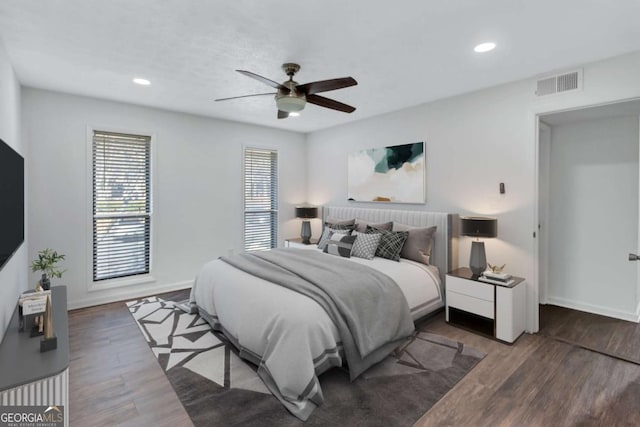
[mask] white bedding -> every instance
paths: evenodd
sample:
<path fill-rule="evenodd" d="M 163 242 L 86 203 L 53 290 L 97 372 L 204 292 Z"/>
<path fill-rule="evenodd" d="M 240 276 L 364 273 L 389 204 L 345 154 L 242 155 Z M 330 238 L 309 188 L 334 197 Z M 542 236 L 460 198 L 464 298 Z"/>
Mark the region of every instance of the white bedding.
<path fill-rule="evenodd" d="M 261 375 L 267 386 L 291 412 L 304 420 L 323 399 L 317 376 L 331 367 L 342 365 L 340 338 L 337 329 L 324 310 L 314 301 L 306 296 L 243 272 L 220 260 L 207 263 L 198 275 L 191 294 L 191 301 L 195 301 L 205 318 L 224 330 L 225 334 L 241 349 L 241 355 L 259 365 L 259 375 L 263 369 L 269 376 Z M 375 257 L 372 261 L 352 257 L 351 261 L 369 266 L 386 274 L 396 282 L 406 298 L 414 320 L 442 306 L 442 292 L 437 268 L 402 259 L 398 262 Z M 275 335 L 273 330 L 286 331 Z M 282 325 L 294 325 L 295 327 L 282 327 Z"/>

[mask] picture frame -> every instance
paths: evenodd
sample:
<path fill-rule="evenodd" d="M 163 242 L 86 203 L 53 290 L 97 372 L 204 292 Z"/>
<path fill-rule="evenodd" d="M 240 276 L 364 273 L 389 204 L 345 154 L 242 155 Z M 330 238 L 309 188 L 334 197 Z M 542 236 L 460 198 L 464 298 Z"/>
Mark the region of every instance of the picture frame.
<path fill-rule="evenodd" d="M 348 155 L 348 200 L 362 202 L 422 204 L 426 202 L 425 182 L 426 172 L 426 165 L 425 142 L 419 142 L 359 150 Z"/>

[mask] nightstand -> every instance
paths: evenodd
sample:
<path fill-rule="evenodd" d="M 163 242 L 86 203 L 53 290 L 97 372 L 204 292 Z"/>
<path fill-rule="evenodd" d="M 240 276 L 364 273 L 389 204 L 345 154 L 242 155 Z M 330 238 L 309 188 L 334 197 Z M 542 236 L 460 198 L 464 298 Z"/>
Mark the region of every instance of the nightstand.
<path fill-rule="evenodd" d="M 311 238 L 310 240 L 311 244 L 304 244 L 302 243 L 302 239 L 298 237 L 299 238 L 293 238 L 285 239 L 285 247 L 290 248 L 312 249 L 317 247 L 318 239 L 315 239 Z"/>
<path fill-rule="evenodd" d="M 513 276 L 514 282 L 508 285 L 496 284 L 483 282 L 474 277 L 468 268 L 460 268 L 446 274 L 446 321 L 451 324 L 480 333 L 507 343 L 512 343 L 525 331 L 526 313 L 526 286 L 524 278 Z"/>

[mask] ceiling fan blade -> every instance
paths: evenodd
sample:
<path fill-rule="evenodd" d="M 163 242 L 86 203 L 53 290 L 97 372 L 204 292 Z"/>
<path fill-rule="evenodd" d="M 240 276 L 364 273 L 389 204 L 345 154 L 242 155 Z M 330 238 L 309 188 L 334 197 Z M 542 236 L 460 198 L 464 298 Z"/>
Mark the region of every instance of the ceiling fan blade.
<path fill-rule="evenodd" d="M 347 77 L 343 78 L 339 78 L 321 81 L 312 82 L 297 86 L 295 89 L 306 94 L 311 95 L 317 93 L 339 89 L 352 86 L 357 85 L 357 81 L 351 77 Z"/>
<path fill-rule="evenodd" d="M 277 94 L 275 93 L 262 93 L 260 94 L 255 94 L 247 95 L 232 97 L 225 98 L 215 99 L 215 101 L 222 101 L 235 99 L 242 98 L 260 96 L 269 95 L 273 96 Z"/>
<path fill-rule="evenodd" d="M 264 77 L 248 71 L 242 70 L 235 70 L 238 72 L 246 76 L 254 79 L 274 88 L 285 91 L 285 93 L 289 93 L 289 89 L 279 83 Z"/>
<path fill-rule="evenodd" d="M 277 114 L 278 119 L 283 119 L 288 118 L 289 114 L 290 113 L 280 110 L 278 110 L 278 116 Z"/>
<path fill-rule="evenodd" d="M 319 106 L 336 110 L 348 113 L 350 113 L 356 110 L 356 108 L 340 102 L 324 97 L 317 95 L 306 95 L 306 101 Z"/>

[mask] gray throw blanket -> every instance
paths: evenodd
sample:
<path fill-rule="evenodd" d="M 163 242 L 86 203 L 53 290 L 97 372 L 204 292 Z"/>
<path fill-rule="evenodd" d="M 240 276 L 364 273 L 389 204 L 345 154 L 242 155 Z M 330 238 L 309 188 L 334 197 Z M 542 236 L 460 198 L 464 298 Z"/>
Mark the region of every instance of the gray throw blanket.
<path fill-rule="evenodd" d="M 239 254 L 231 257 L 222 257 L 221 260 L 247 273 L 303 294 L 313 299 L 325 310 L 339 331 L 352 381 L 370 366 L 380 361 L 406 340 L 414 332 L 414 326 L 406 299 L 397 284 L 385 274 L 366 266 L 314 251 L 299 249 L 275 249 L 270 251 Z"/>

